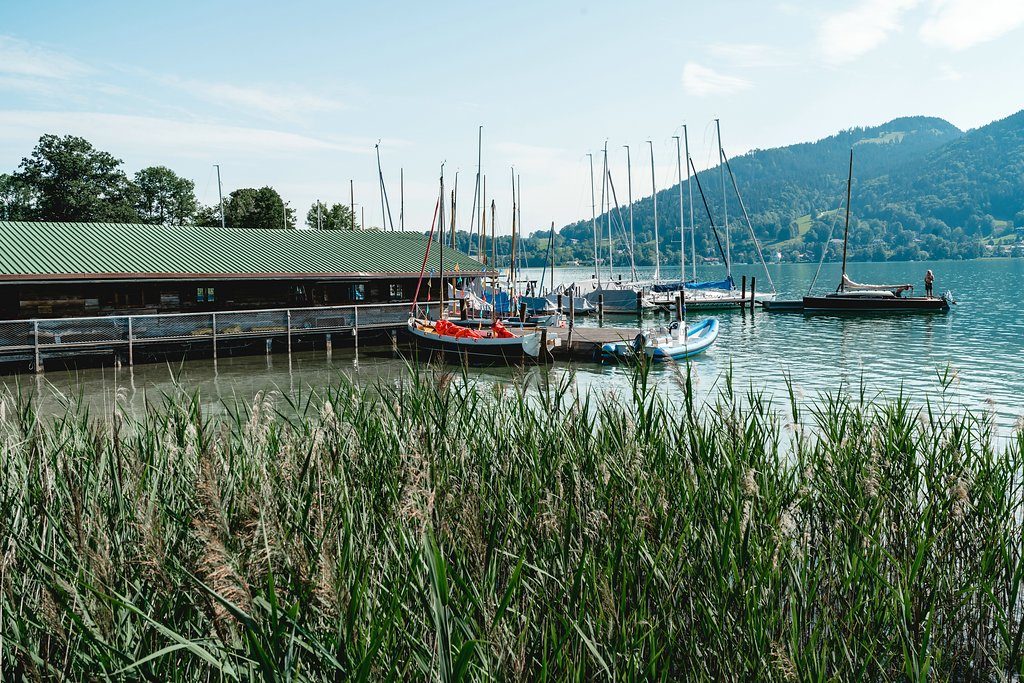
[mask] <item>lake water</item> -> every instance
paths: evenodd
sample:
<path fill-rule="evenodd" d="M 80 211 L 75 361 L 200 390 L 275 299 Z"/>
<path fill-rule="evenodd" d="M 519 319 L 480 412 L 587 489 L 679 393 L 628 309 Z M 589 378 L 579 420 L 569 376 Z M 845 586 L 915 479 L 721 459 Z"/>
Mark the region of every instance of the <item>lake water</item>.
<path fill-rule="evenodd" d="M 787 377 L 803 400 L 842 389 L 858 394 L 862 385 L 869 397 L 907 395 L 916 402 L 939 398 L 946 383 L 945 401 L 993 413 L 1002 431 L 1009 431 L 1024 412 L 1024 260 L 997 259 L 955 262 L 850 264 L 850 277 L 859 282 L 912 283 L 921 292 L 926 268 L 936 273 L 936 293 L 952 290 L 958 302 L 949 314 L 915 314 L 868 317 L 726 312 L 706 313 L 721 319 L 721 333 L 715 348 L 692 362 L 697 391 L 702 397 L 714 393 L 730 368 L 735 387 L 763 389 L 776 397 L 780 407 L 788 403 Z M 322 351 L 285 355 L 230 358 L 188 361 L 175 365 L 141 365 L 131 369 L 93 369 L 5 379 L 6 384 L 38 391 L 46 410 L 58 411 L 66 397 L 81 395 L 95 413 L 109 412 L 117 395 L 132 408 L 141 410 L 145 402 L 171 392 L 176 381 L 190 391 L 199 391 L 207 411 L 215 413 L 238 401 L 249 401 L 256 392 L 274 390 L 299 400 L 346 372 L 362 381 L 398 381 L 405 372 L 405 364 L 386 351 L 362 348 L 357 362 L 352 350 L 336 350 L 330 360 Z M 629 385 L 623 368 L 581 363 L 526 371 L 526 379 L 561 378 L 569 371 L 580 390 L 621 391 Z M 781 264 L 768 267 L 781 298 L 799 298 L 812 280 L 817 264 Z M 683 391 L 679 368 L 658 366 L 653 375 L 659 389 L 671 394 Z M 521 371 L 500 369 L 472 371 L 483 382 L 508 382 L 521 377 Z M 839 281 L 839 265 L 824 265 L 815 291 L 826 292 Z M 733 276 L 757 276 L 759 292 L 768 289 L 764 271 L 758 266 L 736 266 Z M 586 277 L 590 269 L 555 269 L 555 283 Z M 635 318 L 609 316 L 606 324 L 635 325 Z M 720 267 L 697 273 L 701 277 L 722 277 Z M 677 277 L 679 268 L 662 270 L 663 277 Z M 939 378 L 948 371 L 951 382 Z M 666 318 L 650 318 L 648 325 Z M 526 272 L 539 277 L 538 269 Z"/>

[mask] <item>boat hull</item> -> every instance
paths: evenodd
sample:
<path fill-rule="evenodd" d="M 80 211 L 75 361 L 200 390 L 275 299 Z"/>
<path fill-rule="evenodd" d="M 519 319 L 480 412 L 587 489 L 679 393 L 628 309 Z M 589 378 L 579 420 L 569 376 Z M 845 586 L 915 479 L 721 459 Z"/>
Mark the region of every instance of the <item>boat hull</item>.
<path fill-rule="evenodd" d="M 803 311 L 809 313 L 897 313 L 920 312 L 948 312 L 951 304 L 944 298 L 938 297 L 894 297 L 846 296 L 824 296 L 820 297 L 803 297 Z"/>
<path fill-rule="evenodd" d="M 412 325 L 407 325 L 405 332 L 416 351 L 417 359 L 428 362 L 440 362 L 476 366 L 502 366 L 536 364 L 545 360 L 541 351 L 541 332 L 531 332 L 512 338 L 482 339 L 459 339 L 423 331 Z"/>
<path fill-rule="evenodd" d="M 669 336 L 646 339 L 642 347 L 643 353 L 654 362 L 679 361 L 699 355 L 707 351 L 716 342 L 719 331 L 719 321 L 715 318 L 710 318 L 688 328 L 685 338 L 674 338 Z M 606 359 L 623 361 L 636 356 L 640 342 L 635 340 L 631 342 L 624 342 L 605 344 L 602 348 L 602 354 Z"/>

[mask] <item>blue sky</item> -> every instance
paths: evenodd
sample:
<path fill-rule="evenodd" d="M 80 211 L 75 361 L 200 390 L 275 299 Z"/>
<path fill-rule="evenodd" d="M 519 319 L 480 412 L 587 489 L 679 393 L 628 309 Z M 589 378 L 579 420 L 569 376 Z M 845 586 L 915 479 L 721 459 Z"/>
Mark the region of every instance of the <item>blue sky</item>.
<path fill-rule="evenodd" d="M 459 169 L 460 225 L 467 225 L 475 172 L 477 126 L 484 125 L 483 169 L 499 209 L 498 230 L 509 230 L 510 166 L 520 173 L 525 227 L 531 230 L 590 216 L 590 189 L 586 154 L 608 143 L 617 190 L 625 195 L 625 144 L 632 146 L 634 196 L 651 193 L 646 140 L 653 140 L 659 188 L 675 183 L 675 136 L 688 123 L 692 152 L 699 168 L 713 159 L 713 118 L 722 119 L 724 146 L 729 154 L 820 138 L 837 130 L 917 114 L 940 116 L 963 128 L 976 127 L 1024 108 L 1024 3 L 1019 0 L 883 0 L 724 2 L 419 3 L 261 2 L 0 2 L 0 170 L 13 170 L 42 133 L 79 134 L 124 160 L 128 172 L 161 163 L 194 180 L 201 201 L 216 203 L 215 162 L 222 166 L 225 193 L 236 187 L 272 185 L 303 215 L 313 199 L 348 202 L 348 179 L 354 179 L 358 213 L 365 206 L 367 224 L 381 224 L 374 145 L 378 140 L 396 223 L 400 168 L 404 168 L 407 226 L 429 227 L 441 161 L 447 161 L 448 187 Z"/>

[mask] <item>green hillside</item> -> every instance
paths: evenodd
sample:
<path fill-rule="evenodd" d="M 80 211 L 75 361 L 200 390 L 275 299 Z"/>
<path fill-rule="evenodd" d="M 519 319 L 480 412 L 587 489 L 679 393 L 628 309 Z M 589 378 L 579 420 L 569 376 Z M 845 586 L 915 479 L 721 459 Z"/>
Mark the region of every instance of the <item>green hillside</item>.
<path fill-rule="evenodd" d="M 833 214 L 844 199 L 849 150 L 853 148 L 855 156 L 851 230 L 851 258 L 863 260 L 906 260 L 930 258 L 971 258 L 986 255 L 986 244 L 1014 245 L 1017 239 L 1016 226 L 1024 226 L 1024 112 L 965 133 L 939 117 L 905 117 L 875 127 L 850 129 L 817 141 L 764 150 L 754 150 L 730 161 L 758 240 L 787 260 L 818 259 L 833 220 L 837 218 L 836 237 L 841 235 L 843 217 Z M 678 185 L 659 191 L 659 229 L 661 256 L 667 263 L 678 259 Z M 557 234 L 556 261 L 578 259 L 585 263 L 592 258 L 592 230 L 588 219 L 564 226 Z M 638 263 L 650 263 L 653 258 L 653 202 L 648 196 L 634 203 Z M 727 197 L 734 261 L 751 261 L 755 254 L 735 195 Z M 703 257 L 718 256 L 718 250 L 695 182 L 694 195 L 697 207 L 697 252 Z M 722 201 L 718 167 L 700 173 L 699 180 L 716 223 L 721 230 Z M 548 234 L 545 230 L 541 240 L 523 239 L 524 252 L 531 262 L 543 261 Z M 613 231 L 625 234 L 612 215 Z"/>

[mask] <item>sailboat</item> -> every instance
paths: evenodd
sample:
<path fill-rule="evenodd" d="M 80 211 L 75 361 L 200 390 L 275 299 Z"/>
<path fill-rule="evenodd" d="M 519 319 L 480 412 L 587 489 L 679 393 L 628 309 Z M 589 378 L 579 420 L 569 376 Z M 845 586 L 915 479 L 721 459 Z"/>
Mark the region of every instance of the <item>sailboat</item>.
<path fill-rule="evenodd" d="M 942 297 L 927 296 L 923 297 L 904 296 L 905 292 L 913 291 L 913 286 L 909 284 L 885 285 L 855 283 L 849 278 L 846 270 L 849 235 L 850 206 L 853 164 L 853 149 L 850 152 L 843 248 L 841 281 L 835 292 L 821 296 L 804 296 L 802 302 L 804 312 L 849 312 L 872 313 L 909 312 L 944 312 L 950 310 L 951 295 L 947 294 Z"/>
<path fill-rule="evenodd" d="M 478 365 L 513 365 L 547 360 L 545 345 L 554 346 L 556 339 L 547 339 L 546 334 L 540 331 L 522 331 L 518 333 L 509 330 L 498 320 L 494 320 L 489 330 L 474 330 L 459 326 L 445 317 L 445 300 L 449 284 L 444 269 L 444 179 L 442 166 L 440 185 L 440 195 L 428 239 L 418 284 L 406 330 L 414 345 L 418 355 L 427 359 Z M 440 317 L 436 320 L 416 315 L 420 288 L 425 274 L 436 224 L 441 226 L 439 274 L 441 275 Z"/>
<path fill-rule="evenodd" d="M 656 293 L 670 295 L 661 297 L 659 302 L 664 307 L 674 307 L 674 293 L 683 291 L 686 299 L 685 304 L 692 309 L 712 310 L 738 307 L 750 300 L 744 292 L 737 292 L 731 269 L 731 237 L 728 213 L 728 199 L 725 177 L 727 171 L 733 189 L 742 211 L 749 232 L 771 290 L 757 295 L 757 301 L 772 300 L 775 296 L 774 285 L 745 207 L 742 196 L 721 142 L 720 121 L 715 119 L 719 154 L 719 165 L 722 184 L 725 242 L 724 249 L 705 195 L 689 152 L 687 126 L 683 125 L 683 137 L 686 149 L 690 212 L 691 251 L 693 268 L 691 280 L 685 280 L 685 262 L 682 267 L 682 276 L 679 281 L 663 283 L 653 288 Z M 726 273 L 725 279 L 714 281 L 697 281 L 696 276 L 696 262 L 694 204 L 691 180 L 695 181 L 706 211 Z M 680 203 L 680 213 L 682 225 L 683 204 L 681 168 L 679 163 Z M 686 231 L 681 227 L 681 239 Z"/>
<path fill-rule="evenodd" d="M 610 179 L 607 162 L 607 145 L 605 145 L 602 196 L 602 211 L 606 218 L 609 247 L 608 255 L 609 279 L 604 282 L 600 276 L 596 238 L 597 234 L 596 221 L 593 204 L 594 198 L 593 170 L 591 157 L 592 220 L 595 238 L 595 280 L 584 295 L 585 300 L 594 308 L 601 307 L 606 314 L 635 314 L 656 309 L 656 306 L 649 296 L 643 283 L 632 281 L 615 280 L 614 275 L 612 257 L 613 253 L 613 241 L 611 227 L 610 200 L 608 204 L 608 211 L 605 212 L 606 189 Z M 653 143 L 649 141 L 651 145 L 652 185 L 654 189 L 654 227 L 655 265 L 654 281 L 657 282 L 660 276 L 660 257 L 658 251 L 657 201 L 654 168 Z M 630 161 L 627 155 L 627 166 Z"/>

